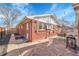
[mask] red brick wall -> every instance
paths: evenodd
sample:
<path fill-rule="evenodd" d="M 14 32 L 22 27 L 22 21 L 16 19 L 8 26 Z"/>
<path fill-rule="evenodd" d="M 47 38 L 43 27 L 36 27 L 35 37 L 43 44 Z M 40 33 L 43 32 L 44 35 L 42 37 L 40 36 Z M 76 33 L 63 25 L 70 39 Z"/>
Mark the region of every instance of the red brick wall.
<path fill-rule="evenodd" d="M 26 33 L 28 32 L 31 33 L 29 31 L 31 30 L 26 31 L 26 25 L 27 23 L 31 24 L 31 21 L 28 19 L 22 23 L 18 26 L 18 30 L 19 34 L 25 37 L 26 39 Z M 32 35 L 29 35 L 29 39 L 30 41 L 30 36 Z M 22 28 L 21 29 L 21 27 L 22 27 Z"/>
<path fill-rule="evenodd" d="M 33 21 L 32 22 L 32 41 L 35 41 L 45 39 L 48 37 L 55 36 L 57 35 L 57 31 L 55 29 L 53 30 L 46 30 L 38 31 L 37 28 L 37 22 Z"/>
<path fill-rule="evenodd" d="M 31 23 L 32 22 L 29 21 L 25 22 L 25 23 L 23 27 L 24 30 L 23 35 L 26 39 L 26 35 L 28 32 L 29 37 L 29 41 L 31 39 L 31 35 L 30 30 L 31 32 L 31 28 L 30 25 L 31 27 Z M 26 26 L 27 22 L 29 25 L 29 30 L 26 30 Z"/>
<path fill-rule="evenodd" d="M 39 39 L 45 39 L 46 37 L 46 33 L 43 29 L 43 31 L 37 31 L 37 23 L 34 21 L 32 21 L 32 41 L 35 41 Z"/>
<path fill-rule="evenodd" d="M 23 36 L 26 37 L 26 23 L 29 23 L 30 25 L 31 26 L 29 32 L 30 30 L 29 34 L 30 32 L 29 38 L 30 36 L 29 40 L 34 41 L 45 39 L 49 37 L 56 36 L 59 31 L 58 31 L 56 26 L 55 25 L 53 30 L 46 30 L 38 31 L 37 26 L 37 21 L 33 20 L 32 21 L 31 23 L 29 20 L 29 19 L 25 21 L 23 21 L 25 22 L 21 24 L 21 25 L 23 28 L 23 29 L 22 31 L 20 27 L 19 29 L 20 25 L 19 26 L 18 29 L 19 33 Z"/>

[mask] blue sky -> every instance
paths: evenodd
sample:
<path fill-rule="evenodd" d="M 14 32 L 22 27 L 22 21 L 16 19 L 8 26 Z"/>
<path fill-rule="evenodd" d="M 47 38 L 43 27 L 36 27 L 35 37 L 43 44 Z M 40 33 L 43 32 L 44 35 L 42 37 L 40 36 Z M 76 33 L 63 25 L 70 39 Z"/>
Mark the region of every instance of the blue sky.
<path fill-rule="evenodd" d="M 0 4 L 0 6 L 5 6 L 18 9 L 24 14 L 21 15 L 22 17 L 18 18 L 16 22 L 15 21 L 14 26 L 18 25 L 16 24 L 20 22 L 20 19 L 21 21 L 23 17 L 29 15 L 33 15 L 44 14 L 50 14 L 48 13 L 55 14 L 56 15 L 58 19 L 62 20 L 63 19 L 68 22 L 70 23 L 68 24 L 72 24 L 75 20 L 75 12 L 74 11 L 71 3 L 23 3 L 25 4 L 21 3 L 4 3 Z M 0 25 L 2 25 L 2 21 L 0 19 Z"/>

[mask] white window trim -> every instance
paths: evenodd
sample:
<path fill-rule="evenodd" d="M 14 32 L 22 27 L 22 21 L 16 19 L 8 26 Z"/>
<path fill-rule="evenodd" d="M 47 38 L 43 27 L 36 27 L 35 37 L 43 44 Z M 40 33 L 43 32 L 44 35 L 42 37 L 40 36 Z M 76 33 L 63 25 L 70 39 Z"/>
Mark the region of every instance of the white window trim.
<path fill-rule="evenodd" d="M 51 25 L 51 30 L 54 30 L 54 25 Z"/>
<path fill-rule="evenodd" d="M 44 25 L 42 23 L 42 28 L 41 30 L 39 27 L 40 23 L 41 23 L 43 22 L 37 22 L 37 31 L 44 31 L 45 29 L 43 27 Z"/>
<path fill-rule="evenodd" d="M 47 30 L 53 30 L 53 25 L 49 25 L 51 24 L 47 25 Z M 51 27 L 48 27 L 49 26 Z"/>

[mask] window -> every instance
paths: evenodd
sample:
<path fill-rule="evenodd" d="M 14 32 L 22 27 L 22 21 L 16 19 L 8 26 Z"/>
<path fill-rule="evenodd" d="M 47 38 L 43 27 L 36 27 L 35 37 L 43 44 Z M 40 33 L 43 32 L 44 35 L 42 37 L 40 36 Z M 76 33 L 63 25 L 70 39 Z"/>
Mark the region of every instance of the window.
<path fill-rule="evenodd" d="M 45 23 L 41 22 L 37 23 L 38 25 L 38 30 L 45 30 L 46 28 L 46 27 Z"/>
<path fill-rule="evenodd" d="M 47 27 L 45 23 L 44 22 L 44 27 L 42 28 L 46 29 L 46 27 Z"/>
<path fill-rule="evenodd" d="M 47 29 L 51 29 L 51 25 L 48 24 L 47 27 Z"/>
<path fill-rule="evenodd" d="M 49 30 L 53 30 L 53 25 L 49 24 L 47 26 L 48 31 Z"/>
<path fill-rule="evenodd" d="M 51 24 L 47 24 L 42 22 L 38 22 L 37 24 L 38 30 L 47 30 L 45 29 L 49 30 L 53 30 L 53 25 Z"/>
<path fill-rule="evenodd" d="M 51 25 L 51 30 L 54 30 L 54 25 Z"/>

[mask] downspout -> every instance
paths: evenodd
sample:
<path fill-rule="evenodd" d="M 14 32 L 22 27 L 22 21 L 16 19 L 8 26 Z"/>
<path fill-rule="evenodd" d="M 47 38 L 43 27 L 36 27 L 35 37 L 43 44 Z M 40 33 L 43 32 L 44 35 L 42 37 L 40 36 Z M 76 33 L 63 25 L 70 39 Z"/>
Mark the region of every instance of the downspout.
<path fill-rule="evenodd" d="M 47 37 L 47 23 L 46 25 L 46 39 Z"/>

